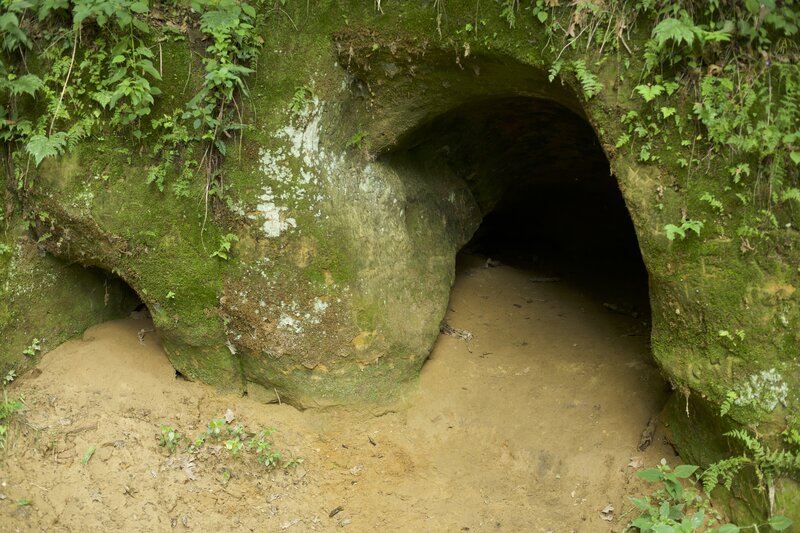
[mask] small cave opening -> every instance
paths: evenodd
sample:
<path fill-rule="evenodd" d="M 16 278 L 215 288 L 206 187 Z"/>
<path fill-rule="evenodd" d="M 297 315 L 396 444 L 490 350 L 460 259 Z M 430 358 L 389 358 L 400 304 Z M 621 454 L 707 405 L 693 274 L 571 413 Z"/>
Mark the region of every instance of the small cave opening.
<path fill-rule="evenodd" d="M 118 275 L 98 267 L 89 266 L 85 268 L 87 275 L 97 280 L 94 285 L 99 288 L 93 290 L 92 299 L 100 295 L 93 294 L 102 288 L 102 306 L 105 311 L 103 315 L 103 319 L 114 319 L 140 315 L 149 318 L 149 312 L 146 305 L 136 291 L 122 278 Z"/>
<path fill-rule="evenodd" d="M 446 188 L 467 190 L 474 207 L 447 212 L 445 234 L 463 236 L 456 260 L 456 274 L 441 334 L 422 370 L 421 389 L 435 403 L 447 403 L 503 439 L 537 443 L 541 470 L 592 471 L 598 447 L 625 466 L 632 452 L 644 454 L 644 462 L 652 463 L 675 454 L 663 438 L 654 441 L 652 427 L 668 396 L 668 388 L 651 355 L 648 276 L 629 211 L 595 132 L 584 116 L 558 103 L 537 98 L 516 96 L 480 99 L 463 104 L 411 130 L 384 159 L 405 178 L 427 183 L 446 182 Z M 456 402 L 445 396 L 452 386 L 462 394 Z M 446 229 L 459 224 L 463 231 Z"/>

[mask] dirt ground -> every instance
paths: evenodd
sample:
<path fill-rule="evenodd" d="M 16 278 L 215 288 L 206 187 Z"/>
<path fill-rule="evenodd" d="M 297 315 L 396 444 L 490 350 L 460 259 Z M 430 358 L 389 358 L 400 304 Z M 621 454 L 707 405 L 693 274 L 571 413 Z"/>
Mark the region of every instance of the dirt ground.
<path fill-rule="evenodd" d="M 649 419 L 661 409 L 667 392 L 648 354 L 649 325 L 634 314 L 623 290 L 589 289 L 568 281 L 542 281 L 543 274 L 500 265 L 488 269 L 480 258 L 471 258 L 461 264 L 446 320 L 450 326 L 473 333 L 472 342 L 441 335 L 416 387 L 401 402 L 388 408 L 307 410 L 302 412 L 286 405 L 264 405 L 244 398 L 222 395 L 206 386 L 176 378 L 153 332 L 140 343 L 136 333 L 149 327 L 144 319 L 128 319 L 99 325 L 44 356 L 36 369 L 12 383 L 8 395 L 24 395 L 28 408 L 13 425 L 0 468 L 0 531 L 221 531 L 431 531 L 588 532 L 619 531 L 635 514 L 627 497 L 651 492 L 634 475 L 638 465 L 654 466 L 663 456 L 671 465 L 679 461 L 658 426 L 651 446 L 642 453 L 636 448 Z M 167 423 L 191 439 L 228 411 L 247 428 L 275 427 L 274 448 L 303 459 L 297 467 L 269 470 L 244 454 L 234 458 L 221 444 L 209 444 L 194 456 L 181 452 L 170 455 L 159 444 L 160 426 Z M 609 503 L 615 509 L 609 522 L 600 513 Z"/>

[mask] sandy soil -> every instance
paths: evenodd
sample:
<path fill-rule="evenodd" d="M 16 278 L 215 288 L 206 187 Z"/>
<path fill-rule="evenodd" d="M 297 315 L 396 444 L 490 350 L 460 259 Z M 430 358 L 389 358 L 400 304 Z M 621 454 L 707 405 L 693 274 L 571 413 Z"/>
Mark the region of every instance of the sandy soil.
<path fill-rule="evenodd" d="M 461 265 L 446 322 L 475 335 L 469 346 L 461 339 L 441 336 L 416 386 L 402 402 L 388 408 L 312 410 L 301 412 L 285 405 L 263 405 L 244 398 L 221 395 L 206 386 L 176 378 L 153 332 L 140 343 L 136 333 L 149 325 L 143 320 L 128 319 L 99 325 L 44 356 L 36 369 L 10 385 L 9 395 L 24 394 L 29 409 L 15 421 L 0 467 L 0 531 L 339 531 L 432 531 L 588 532 L 619 531 L 634 514 L 626 497 L 650 492 L 634 475 L 633 458 L 650 467 L 664 457 L 672 464 L 678 461 L 657 427 L 654 443 L 644 453 L 636 450 L 644 427 L 663 405 L 666 390 L 648 355 L 648 326 L 641 319 L 608 309 L 630 310 L 625 293 L 608 289 L 588 290 L 570 282 L 531 282 L 542 275 L 501 265 L 490 269 L 474 258 Z M 210 446 L 194 456 L 183 453 L 170 454 L 158 444 L 161 424 L 169 424 L 191 438 L 229 410 L 249 429 L 275 426 L 274 448 L 304 459 L 297 468 L 270 470 L 245 456 L 233 457 L 221 446 Z M 600 511 L 610 503 L 615 508 L 613 521 L 602 520 Z M 85 450 L 95 447 L 95 452 L 84 465 Z"/>

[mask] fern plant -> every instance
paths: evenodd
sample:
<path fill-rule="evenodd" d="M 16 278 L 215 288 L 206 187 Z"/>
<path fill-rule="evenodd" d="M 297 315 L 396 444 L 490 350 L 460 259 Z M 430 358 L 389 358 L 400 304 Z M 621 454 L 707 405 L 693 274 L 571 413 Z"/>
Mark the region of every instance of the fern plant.
<path fill-rule="evenodd" d="M 604 87 L 597 76 L 587 67 L 585 60 L 579 59 L 572 62 L 573 69 L 576 76 L 581 85 L 585 99 L 589 100 L 602 91 Z"/>
<path fill-rule="evenodd" d="M 723 434 L 741 443 L 744 449 L 741 455 L 725 459 L 712 464 L 703 473 L 700 477 L 705 493 L 710 494 L 719 484 L 730 490 L 734 479 L 747 467 L 751 467 L 756 475 L 760 490 L 765 491 L 769 500 L 770 510 L 774 507 L 774 488 L 776 479 L 781 476 L 795 476 L 800 475 L 800 454 L 797 450 L 793 450 L 781 448 L 775 449 L 769 447 L 747 431 L 742 429 L 735 429 Z M 792 433 L 787 433 L 785 437 L 787 443 L 797 445 Z"/>

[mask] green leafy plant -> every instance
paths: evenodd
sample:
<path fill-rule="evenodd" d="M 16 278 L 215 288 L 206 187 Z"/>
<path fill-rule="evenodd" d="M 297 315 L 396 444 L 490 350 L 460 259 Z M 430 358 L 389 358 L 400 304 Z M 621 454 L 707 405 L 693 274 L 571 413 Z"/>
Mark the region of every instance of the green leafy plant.
<path fill-rule="evenodd" d="M 695 220 L 687 219 L 682 222 L 680 226 L 669 224 L 665 225 L 664 229 L 667 237 L 672 242 L 677 236 L 683 241 L 687 236 L 687 231 L 691 231 L 699 236 L 701 230 L 704 226 L 703 222 Z"/>
<path fill-rule="evenodd" d="M 232 425 L 224 419 L 211 420 L 207 425 L 206 430 L 195 438 L 186 449 L 187 453 L 195 454 L 200 453 L 209 441 L 221 444 L 230 453 L 231 457 L 243 458 L 250 457 L 259 463 L 270 469 L 278 467 L 287 468 L 295 467 L 303 462 L 302 458 L 293 455 L 287 460 L 283 461 L 284 453 L 276 450 L 270 437 L 275 432 L 275 428 L 264 428 L 255 434 L 248 432 L 243 424 Z M 170 426 L 162 426 L 160 444 L 167 447 L 171 453 L 177 450 L 180 445 L 182 438 L 176 429 Z M 170 440 L 170 435 L 177 436 Z"/>
<path fill-rule="evenodd" d="M 14 414 L 25 409 L 25 404 L 24 397 L 21 396 L 15 399 L 8 399 L 7 386 L 16 379 L 16 372 L 11 368 L 3 378 L 2 387 L 3 398 L 0 404 L 0 449 L 4 449 L 8 434 L 9 425 L 9 421 Z"/>
<path fill-rule="evenodd" d="M 584 97 L 589 100 L 602 91 L 604 87 L 597 76 L 588 69 L 586 62 L 582 59 L 572 61 L 572 66 L 575 74 L 582 87 Z"/>
<path fill-rule="evenodd" d="M 312 89 L 305 85 L 296 88 L 291 99 L 290 106 L 290 111 L 296 115 L 302 115 L 306 113 L 309 107 L 314 94 Z"/>
<path fill-rule="evenodd" d="M 38 338 L 34 338 L 31 343 L 27 348 L 23 350 L 23 354 L 30 357 L 34 357 L 40 352 L 41 348 L 40 341 Z"/>
<path fill-rule="evenodd" d="M 367 136 L 367 133 L 363 131 L 358 131 L 348 140 L 347 144 L 347 148 L 361 148 L 362 144 L 365 140 Z"/>
<path fill-rule="evenodd" d="M 273 450 L 271 441 L 269 441 L 269 436 L 276 430 L 273 428 L 264 428 L 256 436 L 248 442 L 249 449 L 255 452 L 257 461 L 268 468 L 276 466 L 279 464 L 282 458 L 282 454 Z M 296 459 L 293 464 L 297 464 Z"/>
<path fill-rule="evenodd" d="M 720 416 L 723 417 L 729 413 L 735 402 L 738 398 L 738 394 L 734 391 L 728 391 L 725 398 L 720 406 Z"/>
<path fill-rule="evenodd" d="M 710 465 L 701 477 L 705 492 L 709 493 L 720 484 L 730 489 L 735 478 L 744 468 L 751 467 L 759 483 L 759 487 L 767 496 L 770 501 L 770 509 L 774 504 L 774 488 L 775 480 L 780 476 L 795 476 L 800 474 L 800 453 L 797 449 L 785 448 L 771 448 L 744 429 L 733 429 L 724 435 L 738 441 L 743 448 L 742 455 L 729 458 Z M 792 440 L 791 432 L 784 436 L 787 444 L 796 447 L 798 443 Z"/>
<path fill-rule="evenodd" d="M 210 257 L 218 257 L 224 260 L 228 260 L 232 246 L 234 242 L 238 242 L 239 238 L 235 234 L 229 233 L 224 235 L 220 236 L 220 241 L 218 249 L 211 254 Z"/>
<path fill-rule="evenodd" d="M 758 532 L 760 527 L 768 526 L 775 531 L 782 531 L 791 526 L 792 521 L 781 515 L 772 516 L 766 523 L 741 526 L 729 523 L 718 525 L 722 518 L 708 505 L 708 501 L 699 493 L 691 479 L 698 469 L 696 465 L 679 465 L 672 469 L 663 458 L 658 466 L 636 472 L 638 477 L 656 485 L 656 490 L 649 496 L 630 498 L 633 505 L 640 511 L 640 515 L 629 523 L 623 531 L 628 532 L 635 528 L 641 533 L 687 533 L 704 531 L 706 533 L 736 533 L 748 529 Z"/>
<path fill-rule="evenodd" d="M 161 447 L 166 447 L 169 452 L 172 453 L 177 449 L 183 439 L 183 437 L 174 427 L 166 425 L 162 425 L 160 429 L 160 434 L 159 443 Z"/>

